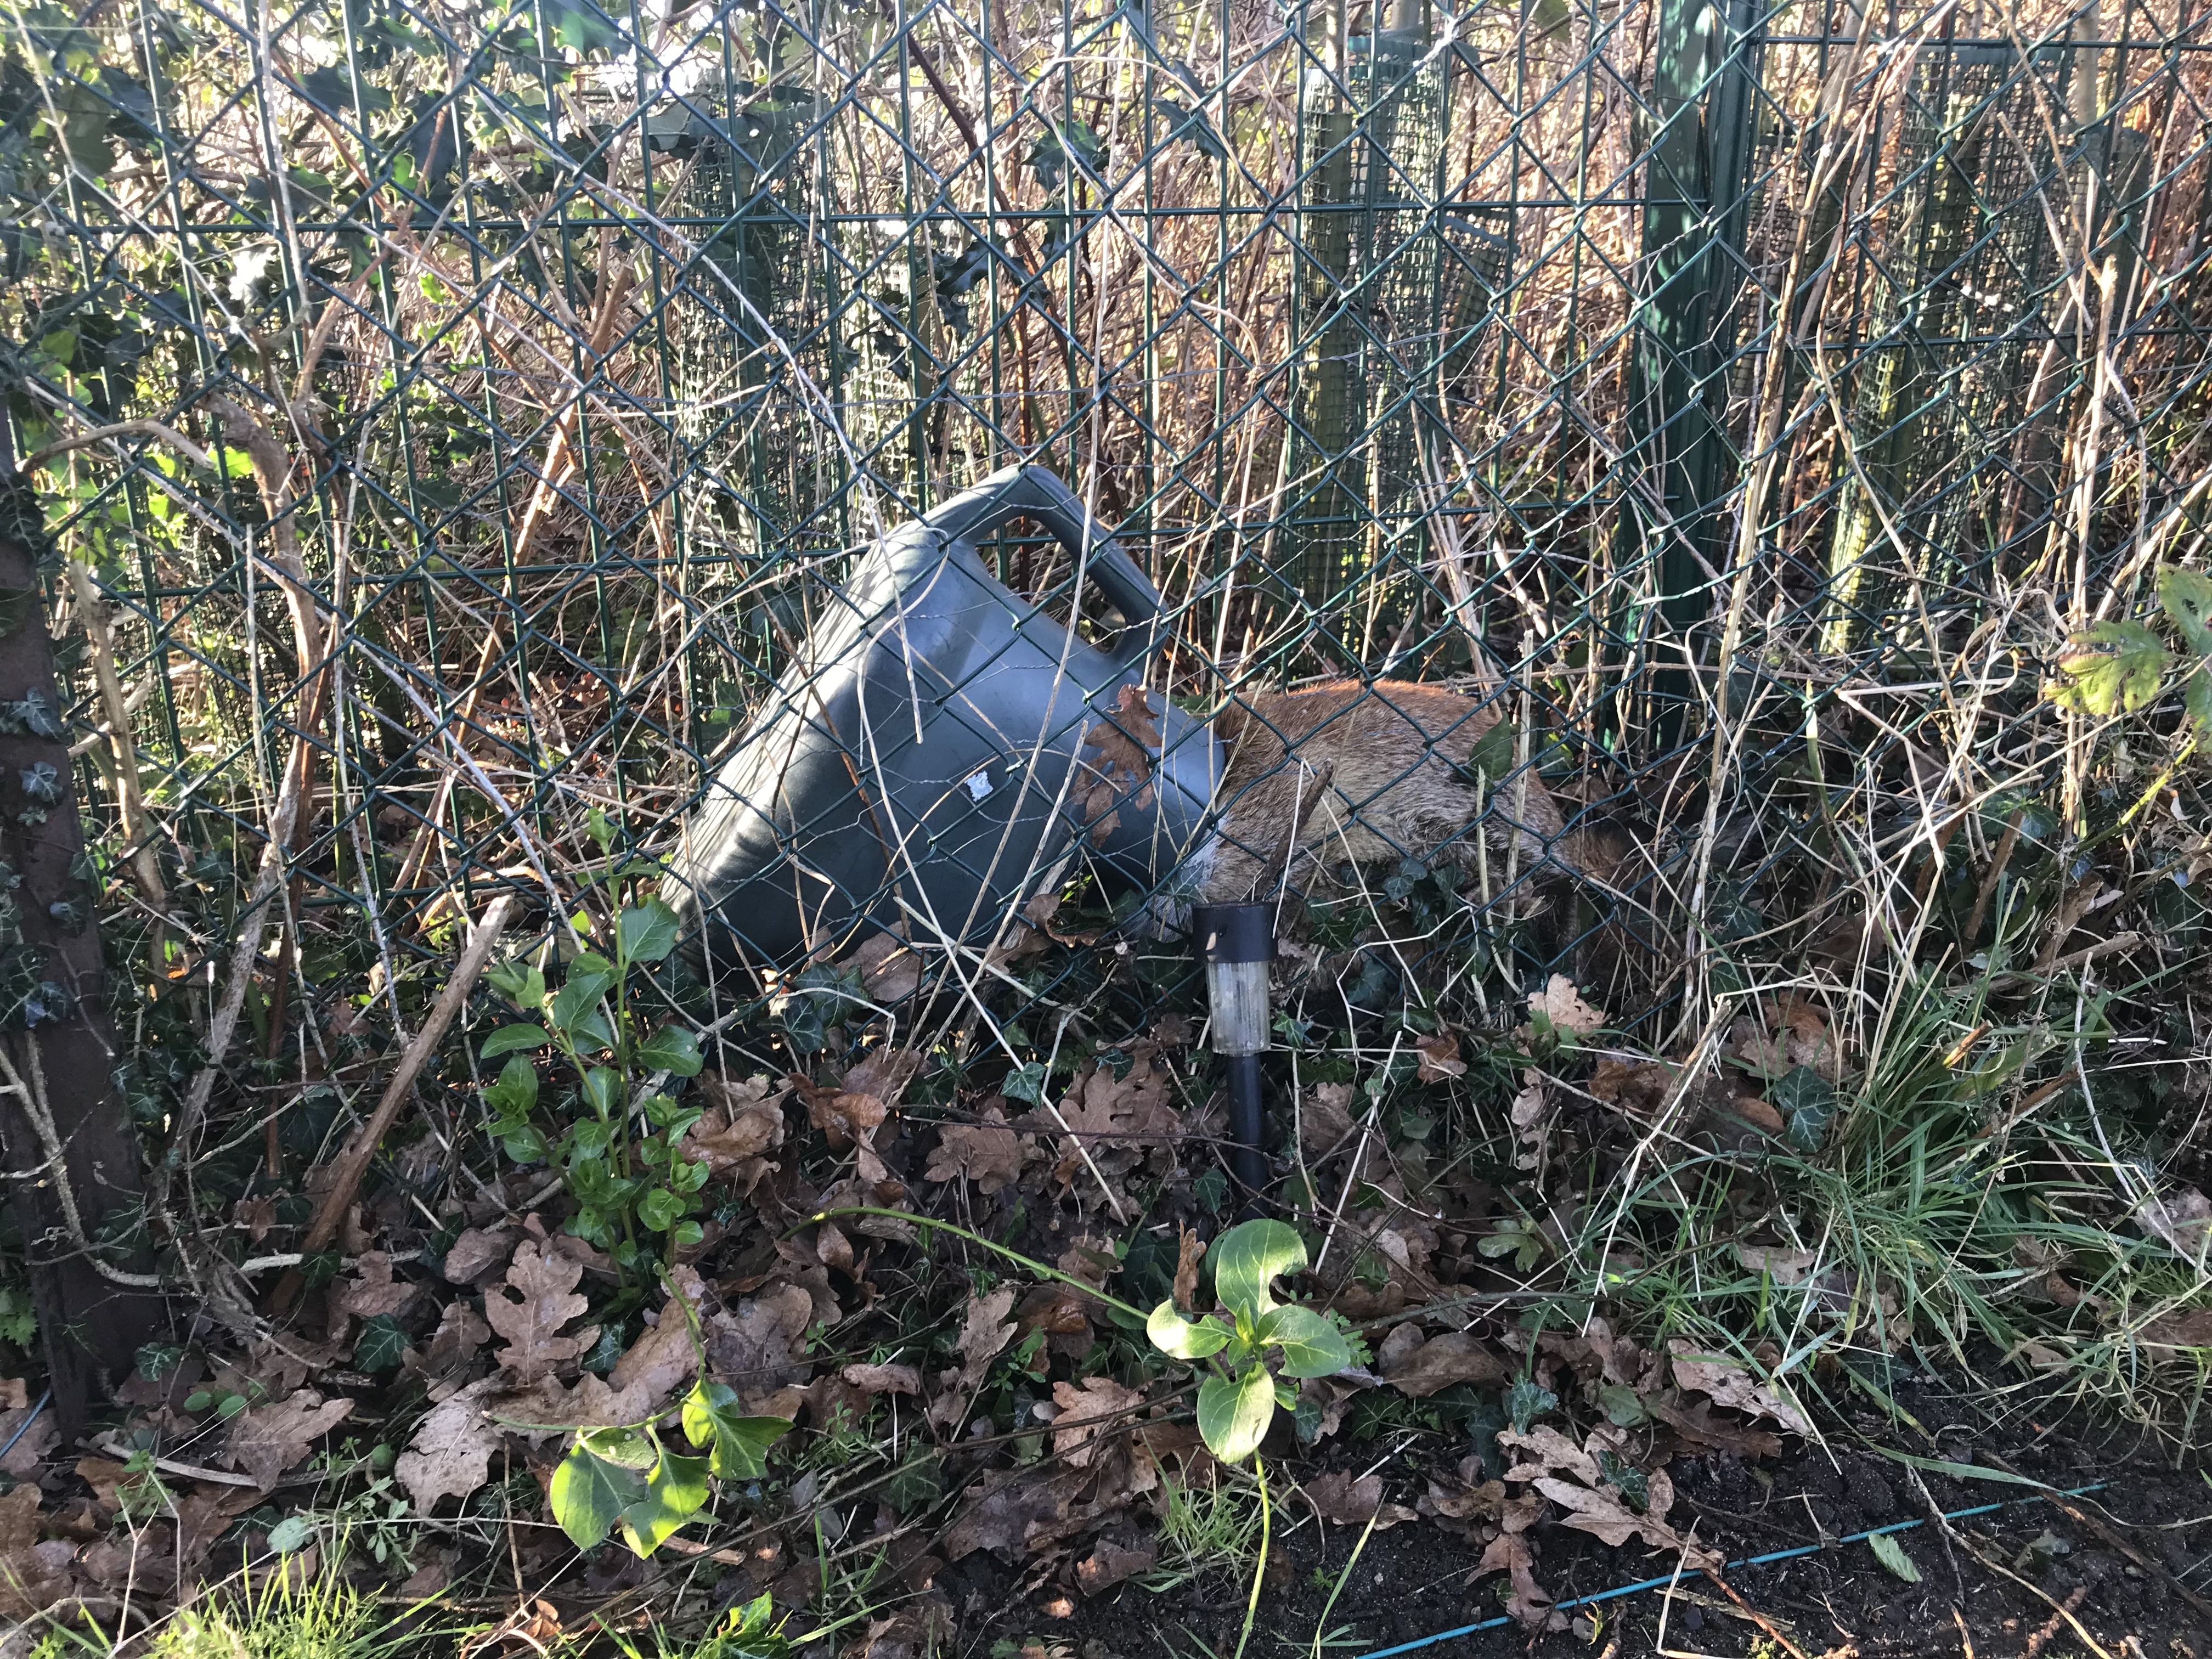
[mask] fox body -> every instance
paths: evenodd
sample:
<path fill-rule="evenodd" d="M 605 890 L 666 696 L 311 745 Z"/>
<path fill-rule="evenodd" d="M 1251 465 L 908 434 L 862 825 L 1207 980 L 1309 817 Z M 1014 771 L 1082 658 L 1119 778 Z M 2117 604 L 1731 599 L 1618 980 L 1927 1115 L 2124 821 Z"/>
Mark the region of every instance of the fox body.
<path fill-rule="evenodd" d="M 1282 881 L 1307 885 L 1316 869 L 1412 858 L 1473 866 L 1486 830 L 1493 843 L 1517 833 L 1524 868 L 1547 856 L 1573 869 L 1559 807 L 1534 769 L 1521 769 L 1515 738 L 1498 706 L 1427 684 L 1346 681 L 1246 698 L 1214 721 L 1229 752 L 1212 836 L 1193 853 L 1178 886 L 1197 902 L 1235 902 L 1264 896 Z"/>

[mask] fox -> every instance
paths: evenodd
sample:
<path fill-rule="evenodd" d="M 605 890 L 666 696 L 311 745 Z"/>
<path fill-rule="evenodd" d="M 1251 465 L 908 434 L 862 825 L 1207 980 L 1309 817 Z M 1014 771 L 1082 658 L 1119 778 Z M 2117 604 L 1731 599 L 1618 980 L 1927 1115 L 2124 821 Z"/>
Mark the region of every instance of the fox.
<path fill-rule="evenodd" d="M 1533 768 L 1520 769 L 1516 744 L 1499 704 L 1431 685 L 1398 681 L 1343 681 L 1243 697 L 1215 718 L 1214 729 L 1228 752 L 1211 834 L 1189 855 L 1175 884 L 1183 902 L 1229 903 L 1262 898 L 1279 888 L 1327 885 L 1326 872 L 1340 864 L 1373 865 L 1413 858 L 1474 869 L 1486 854 L 1478 840 L 1486 830 L 1492 847 L 1517 836 L 1522 869 L 1547 861 L 1579 874 L 1578 838 L 1568 836 L 1558 802 Z"/>

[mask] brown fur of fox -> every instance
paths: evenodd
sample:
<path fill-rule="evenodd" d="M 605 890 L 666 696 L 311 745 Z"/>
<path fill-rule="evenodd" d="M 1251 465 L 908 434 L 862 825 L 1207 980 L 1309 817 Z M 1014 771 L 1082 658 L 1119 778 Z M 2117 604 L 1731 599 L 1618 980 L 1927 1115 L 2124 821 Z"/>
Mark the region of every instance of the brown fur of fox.
<path fill-rule="evenodd" d="M 1474 868 L 1480 858 L 1477 836 L 1486 831 L 1493 850 L 1518 830 L 1520 868 L 1528 870 L 1545 860 L 1579 872 L 1582 837 L 1566 834 L 1559 804 L 1532 767 L 1520 769 L 1517 744 L 1499 706 L 1430 685 L 1394 681 L 1344 682 L 1243 697 L 1213 723 L 1229 751 L 1213 836 L 1192 856 L 1186 887 L 1198 902 L 1234 902 L 1267 896 L 1288 877 L 1291 886 L 1310 886 L 1318 869 L 1418 858 Z"/>

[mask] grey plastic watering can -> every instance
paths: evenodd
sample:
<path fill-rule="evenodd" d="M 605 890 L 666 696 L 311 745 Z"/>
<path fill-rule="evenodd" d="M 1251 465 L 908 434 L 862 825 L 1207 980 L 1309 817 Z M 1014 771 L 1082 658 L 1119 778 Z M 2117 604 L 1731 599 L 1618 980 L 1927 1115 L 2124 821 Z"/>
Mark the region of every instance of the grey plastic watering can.
<path fill-rule="evenodd" d="M 672 859 L 663 895 L 684 919 L 690 949 L 710 973 L 842 956 L 867 935 L 889 932 L 925 954 L 997 938 L 1010 910 L 1049 886 L 1080 850 L 1125 883 L 1151 885 L 1195 842 L 1220 770 L 1219 749 L 1206 726 L 1139 687 L 1160 630 L 1160 596 L 1127 555 L 1091 525 L 1080 501 L 1046 469 L 1006 468 L 878 543 L 863 557 L 711 783 Z M 1110 650 L 1093 645 L 994 580 L 978 555 L 975 540 L 1023 518 L 1047 527 L 1118 611 L 1125 624 Z"/>

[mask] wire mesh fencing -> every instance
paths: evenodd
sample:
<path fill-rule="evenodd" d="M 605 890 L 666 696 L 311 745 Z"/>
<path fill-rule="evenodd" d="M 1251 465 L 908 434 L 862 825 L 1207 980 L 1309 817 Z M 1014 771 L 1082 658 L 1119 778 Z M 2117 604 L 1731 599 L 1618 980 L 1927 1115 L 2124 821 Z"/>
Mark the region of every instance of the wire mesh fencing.
<path fill-rule="evenodd" d="M 2044 673 L 2069 634 L 2144 613 L 2161 562 L 2196 557 L 2204 526 L 2211 64 L 2194 3 L 1854 10 L 1835 0 L 1534 0 L 1517 7 L 1113 4 L 631 6 L 113 3 L 15 7 L 0 41 L 0 227 L 14 453 L 46 493 L 52 534 L 90 583 L 56 588 L 83 777 L 117 876 L 107 926 L 129 978 L 130 1086 L 149 1121 L 171 1113 L 244 934 L 259 968 L 242 1013 L 268 1042 L 337 1042 L 356 1013 L 286 1037 L 285 997 L 393 1013 L 493 890 L 521 894 L 549 940 L 586 927 L 599 885 L 679 861 L 693 811 L 771 707 L 805 708 L 868 546 L 1017 461 L 1060 477 L 1159 595 L 1154 619 L 1095 603 L 1086 546 L 994 527 L 981 568 L 1045 623 L 1133 667 L 1043 735 L 1072 755 L 1137 751 L 1121 794 L 1047 834 L 1030 880 L 975 927 L 909 926 L 901 875 L 997 810 L 969 791 L 919 825 L 787 820 L 796 883 L 818 842 L 886 834 L 901 846 L 778 958 L 738 948 L 670 994 L 732 1044 L 810 987 L 936 1033 L 985 1025 L 1018 1067 L 1076 1021 L 1133 1030 L 1191 980 L 1174 920 L 1191 896 L 1297 896 L 1290 939 L 1316 1005 L 1405 1066 L 1425 1021 L 1492 1019 L 1563 971 L 1628 1023 L 1668 1033 L 1778 975 L 1844 981 L 1936 926 L 1966 952 L 2005 945 L 2004 908 L 1948 847 L 2074 846 L 2134 807 L 2094 787 L 2084 717 L 2046 699 Z M 1162 766 L 1163 721 L 1206 752 L 1212 817 L 1166 854 L 1119 867 L 1085 856 L 1095 822 Z M 864 800 L 885 794 L 849 732 Z"/>

